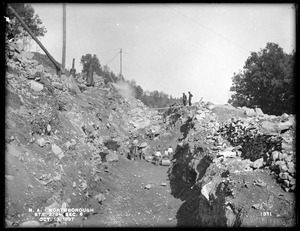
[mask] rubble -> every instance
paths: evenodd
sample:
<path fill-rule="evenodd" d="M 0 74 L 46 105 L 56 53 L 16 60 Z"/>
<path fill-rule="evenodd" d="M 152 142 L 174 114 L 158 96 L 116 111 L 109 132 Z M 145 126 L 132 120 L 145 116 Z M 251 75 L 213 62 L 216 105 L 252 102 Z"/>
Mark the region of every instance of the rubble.
<path fill-rule="evenodd" d="M 190 119 L 185 122 L 186 131 L 182 130 L 183 135 L 179 139 L 178 145 L 174 156 L 175 160 L 172 165 L 169 175 L 171 182 L 171 186 L 176 184 L 181 185 L 182 191 L 189 191 L 189 197 L 194 199 L 186 202 L 192 205 L 194 200 L 199 201 L 199 206 L 196 215 L 191 214 L 191 219 L 196 220 L 199 226 L 206 226 L 210 224 L 223 223 L 232 227 L 238 222 L 243 222 L 241 216 L 238 212 L 219 203 L 221 201 L 233 201 L 242 196 L 235 192 L 238 191 L 237 181 L 231 180 L 232 177 L 236 178 L 245 174 L 249 177 L 263 171 L 272 171 L 275 175 L 279 176 L 278 181 L 285 191 L 293 190 L 291 186 L 295 181 L 293 176 L 288 172 L 287 161 L 293 172 L 293 163 L 295 153 L 293 151 L 287 152 L 282 149 L 283 137 L 288 135 L 289 144 L 293 146 L 294 135 L 292 123 L 283 125 L 280 118 L 263 114 L 261 110 L 253 110 L 242 108 L 244 112 L 243 117 L 233 117 L 224 119 L 220 119 L 211 112 L 204 112 L 199 103 L 197 110 L 189 114 Z M 219 115 L 217 116 L 223 116 L 223 110 L 236 110 L 236 114 L 241 115 L 239 109 L 235 109 L 230 107 L 220 107 L 216 106 L 211 109 Z M 253 184 L 263 190 L 269 187 L 267 181 L 254 178 Z M 225 209 L 226 219 L 221 221 L 222 216 L 209 211 L 218 211 Z M 245 181 L 242 188 L 251 189 L 250 183 Z M 253 208 L 258 209 L 262 208 L 261 203 L 253 204 Z M 178 196 L 183 200 L 186 198 L 181 191 Z M 285 121 L 287 121 L 294 116 L 285 115 Z M 197 188 L 200 189 L 202 197 L 198 193 Z M 238 206 L 232 202 L 234 207 Z M 254 195 L 253 200 L 257 200 Z M 278 167 L 273 169 L 274 165 Z M 228 196 L 230 191 L 231 196 Z"/>
<path fill-rule="evenodd" d="M 35 91 L 42 91 L 43 89 L 43 85 L 37 82 L 33 81 L 31 81 L 30 84 L 31 89 Z"/>

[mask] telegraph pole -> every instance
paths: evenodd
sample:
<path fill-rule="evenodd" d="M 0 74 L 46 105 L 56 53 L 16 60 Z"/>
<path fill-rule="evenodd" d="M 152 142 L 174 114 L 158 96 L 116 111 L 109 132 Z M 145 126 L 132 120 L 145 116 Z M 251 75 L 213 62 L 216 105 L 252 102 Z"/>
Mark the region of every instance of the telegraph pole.
<path fill-rule="evenodd" d="M 120 50 L 120 77 L 122 77 L 122 47 Z"/>
<path fill-rule="evenodd" d="M 8 4 L 8 7 L 16 17 L 24 28 L 31 36 L 35 41 L 41 48 L 46 54 L 51 61 L 55 66 L 57 70 L 57 73 L 62 72 L 63 70 L 62 66 L 55 60 L 47 50 L 37 38 L 23 20 L 13 8 Z"/>
<path fill-rule="evenodd" d="M 66 5 L 67 4 L 63 3 L 63 43 L 62 58 L 62 66 L 63 70 L 65 69 L 65 65 L 66 53 Z"/>

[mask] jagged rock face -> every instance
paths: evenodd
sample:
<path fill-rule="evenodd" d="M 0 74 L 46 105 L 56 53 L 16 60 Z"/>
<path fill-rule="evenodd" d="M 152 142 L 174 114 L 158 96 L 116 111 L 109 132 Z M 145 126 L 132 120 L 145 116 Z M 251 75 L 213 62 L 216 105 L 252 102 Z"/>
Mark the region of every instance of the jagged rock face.
<path fill-rule="evenodd" d="M 142 137 L 146 133 L 139 128 L 147 129 L 148 125 L 157 125 L 161 118 L 158 113 L 153 112 L 139 101 L 133 98 L 124 98 L 114 90 L 102 87 L 101 83 L 97 84 L 97 78 L 95 87 L 78 88 L 79 82 L 65 75 L 57 76 L 54 71 L 39 64 L 38 60 L 32 60 L 32 54 L 19 51 L 15 44 L 8 44 L 9 54 L 7 58 L 6 87 L 7 102 L 6 107 L 6 140 L 7 144 L 5 153 L 8 172 L 6 177 L 7 183 L 6 214 L 27 214 L 14 218 L 18 220 L 24 219 L 29 220 L 36 219 L 27 212 L 29 207 L 35 211 L 39 208 L 49 206 L 56 201 L 55 207 L 61 208 L 68 203 L 68 207 L 85 208 L 91 199 L 91 195 L 98 195 L 103 186 L 101 181 L 104 171 L 106 171 L 119 160 L 119 155 L 128 155 L 130 144 L 130 134 L 135 131 L 140 135 L 139 140 L 140 144 L 148 140 Z M 13 176 L 15 167 L 19 175 Z M 61 192 L 66 192 L 63 196 Z M 15 190 L 17 186 L 19 190 Z"/>
<path fill-rule="evenodd" d="M 285 116 L 285 122 L 280 122 L 280 118 L 261 114 L 258 110 L 258 115 L 252 114 L 247 117 L 231 118 L 224 120 L 225 124 L 219 124 L 217 115 L 200 106 L 197 110 L 191 111 L 187 119 L 180 118 L 184 122 L 180 128 L 182 135 L 179 140 L 179 144 L 175 152 L 175 161 L 171 167 L 169 175 L 171 182 L 173 196 L 186 201 L 178 213 L 178 226 L 225 227 L 267 225 L 263 221 L 256 223 L 248 217 L 257 217 L 257 208 L 263 208 L 267 211 L 270 207 L 279 209 L 283 205 L 290 215 L 294 209 L 288 209 L 288 204 L 283 202 L 279 203 L 272 202 L 265 204 L 260 201 L 270 200 L 269 186 L 278 191 L 285 192 L 276 184 L 281 182 L 281 186 L 286 190 L 295 190 L 294 168 L 294 153 L 286 153 L 281 145 L 284 135 L 291 138 L 294 124 L 286 121 L 293 121 L 290 116 Z M 260 169 L 270 167 L 272 174 L 277 175 L 278 181 L 265 172 L 271 172 L 267 168 L 264 172 Z M 266 126 L 261 126 L 266 121 L 270 121 L 266 132 Z M 256 200 L 258 207 L 250 207 Z M 218 112 L 220 109 L 213 107 L 213 111 Z M 280 226 L 280 221 L 274 222 Z M 224 107 L 220 110 L 223 114 Z M 271 170 L 276 165 L 277 169 Z M 236 148 L 230 146 L 235 144 Z M 288 224 L 293 224 L 293 220 Z"/>

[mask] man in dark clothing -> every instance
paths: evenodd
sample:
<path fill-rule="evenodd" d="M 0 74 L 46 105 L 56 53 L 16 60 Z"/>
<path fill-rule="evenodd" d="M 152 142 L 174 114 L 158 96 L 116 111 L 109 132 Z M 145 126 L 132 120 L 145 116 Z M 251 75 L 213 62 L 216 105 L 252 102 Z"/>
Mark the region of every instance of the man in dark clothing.
<path fill-rule="evenodd" d="M 183 93 L 183 105 L 186 106 L 187 97 L 185 93 Z"/>
<path fill-rule="evenodd" d="M 138 153 L 140 160 L 141 162 L 144 157 L 144 155 L 143 148 L 138 148 Z"/>
<path fill-rule="evenodd" d="M 189 96 L 189 106 L 193 105 L 191 104 L 191 100 L 193 96 L 190 92 L 188 92 Z"/>

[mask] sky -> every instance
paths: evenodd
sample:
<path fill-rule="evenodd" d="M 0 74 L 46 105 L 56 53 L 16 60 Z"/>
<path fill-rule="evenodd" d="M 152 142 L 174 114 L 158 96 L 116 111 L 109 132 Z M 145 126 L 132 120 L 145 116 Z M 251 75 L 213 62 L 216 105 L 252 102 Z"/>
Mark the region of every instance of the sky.
<path fill-rule="evenodd" d="M 76 72 L 81 72 L 82 68 L 80 61 L 82 56 L 88 54 L 97 55 L 101 65 L 107 65 L 117 76 L 120 72 L 120 49 L 122 49 L 122 74 L 126 80 L 133 80 L 145 90 L 152 91 L 157 90 L 178 98 L 189 91 L 193 94 L 192 102 L 197 102 L 201 99 L 217 104 L 226 104 L 230 96 L 230 90 L 233 75 L 243 69 L 244 64 L 252 52 L 257 52 L 266 47 L 267 42 L 273 42 L 282 47 L 284 52 L 290 54 L 295 47 L 296 31 L 296 21 L 295 10 L 292 4 L 205 4 L 201 3 L 187 4 L 78 4 L 66 3 L 66 67 L 71 68 L 74 57 Z M 46 36 L 38 38 L 54 58 L 61 63 L 62 59 L 63 5 L 58 3 L 50 4 L 31 4 L 47 29 Z M 33 42 L 32 51 L 44 52 Z"/>

